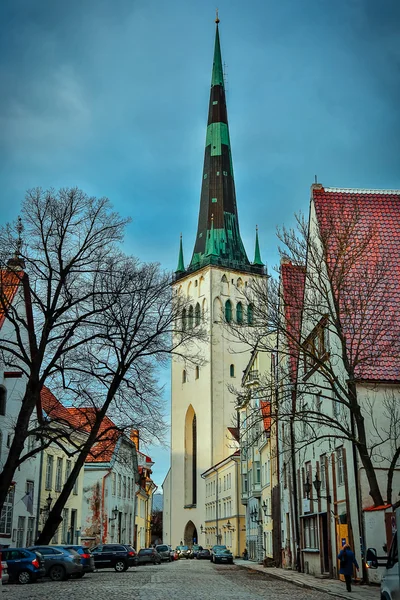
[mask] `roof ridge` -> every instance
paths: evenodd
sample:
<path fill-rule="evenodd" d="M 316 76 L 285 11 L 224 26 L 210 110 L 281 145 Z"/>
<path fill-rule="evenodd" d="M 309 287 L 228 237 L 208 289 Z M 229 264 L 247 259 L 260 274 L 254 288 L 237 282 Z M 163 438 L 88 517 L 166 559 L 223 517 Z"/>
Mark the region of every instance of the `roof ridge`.
<path fill-rule="evenodd" d="M 386 195 L 400 195 L 400 189 L 374 189 L 352 188 L 347 188 L 325 187 L 325 185 L 321 191 L 328 192 L 351 193 L 377 194 Z"/>

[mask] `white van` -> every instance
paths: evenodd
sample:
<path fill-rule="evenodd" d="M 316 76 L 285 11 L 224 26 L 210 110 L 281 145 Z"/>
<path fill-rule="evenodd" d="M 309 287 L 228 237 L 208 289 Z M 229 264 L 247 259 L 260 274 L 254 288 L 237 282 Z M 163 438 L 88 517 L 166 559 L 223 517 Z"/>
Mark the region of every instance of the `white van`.
<path fill-rule="evenodd" d="M 400 507 L 396 511 L 397 532 L 394 534 L 388 556 L 381 582 L 381 600 L 400 600 L 400 571 L 399 567 L 400 543 L 400 537 L 399 533 L 400 529 Z M 367 550 L 367 567 L 370 568 L 375 569 L 379 566 L 383 566 L 382 561 L 378 562 L 376 551 L 373 547 Z"/>

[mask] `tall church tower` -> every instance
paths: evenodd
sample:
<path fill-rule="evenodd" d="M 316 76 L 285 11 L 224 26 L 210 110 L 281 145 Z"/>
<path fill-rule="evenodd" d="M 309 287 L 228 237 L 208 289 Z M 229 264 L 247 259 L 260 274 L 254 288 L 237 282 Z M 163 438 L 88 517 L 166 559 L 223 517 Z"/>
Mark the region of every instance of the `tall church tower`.
<path fill-rule="evenodd" d="M 198 344 L 204 361 L 201 365 L 185 364 L 183 360 L 174 359 L 172 365 L 171 444 L 171 468 L 164 485 L 165 504 L 168 508 L 168 522 L 165 526 L 165 542 L 175 546 L 183 542 L 190 545 L 194 540 L 202 544 L 201 529 L 207 526 L 205 487 L 201 474 L 233 453 L 234 449 L 228 428 L 235 425 L 235 397 L 228 391 L 228 384 L 240 387 L 242 374 L 250 358 L 249 349 L 229 334 L 226 323 L 232 320 L 246 327 L 253 323 L 253 307 L 246 302 L 243 292 L 251 279 L 265 275 L 260 255 L 257 234 L 254 263 L 249 261 L 240 235 L 228 122 L 218 23 L 217 17 L 215 43 L 198 226 L 194 248 L 190 264 L 185 268 L 181 238 L 178 264 L 174 284 L 174 293 L 183 294 L 190 304 L 182 316 L 187 327 L 205 326 L 207 339 Z"/>

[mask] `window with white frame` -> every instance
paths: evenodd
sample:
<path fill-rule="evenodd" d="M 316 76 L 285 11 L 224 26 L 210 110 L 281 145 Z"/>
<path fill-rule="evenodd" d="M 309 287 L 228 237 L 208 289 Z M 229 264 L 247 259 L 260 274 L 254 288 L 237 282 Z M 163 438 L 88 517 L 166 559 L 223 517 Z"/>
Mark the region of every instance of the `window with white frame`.
<path fill-rule="evenodd" d="M 337 463 L 337 477 L 338 485 L 343 485 L 345 480 L 344 475 L 344 459 L 343 446 L 340 447 L 336 449 Z"/>
<path fill-rule="evenodd" d="M 326 455 L 324 454 L 320 456 L 320 473 L 321 489 L 324 490 L 326 489 L 326 476 L 325 478 L 326 472 Z"/>
<path fill-rule="evenodd" d="M 314 549 L 318 549 L 319 546 L 318 541 L 318 530 L 317 517 L 312 515 L 311 517 L 307 517 L 303 519 L 304 533 L 304 538 L 305 548 Z"/>
<path fill-rule="evenodd" d="M 24 546 L 25 526 L 25 520 L 26 522 L 25 516 L 19 516 L 18 519 L 17 527 L 16 546 L 20 548 Z"/>
<path fill-rule="evenodd" d="M 55 491 L 61 491 L 62 483 L 62 468 L 63 460 L 61 457 L 57 457 L 56 470 L 55 487 Z"/>
<path fill-rule="evenodd" d="M 72 461 L 69 459 L 67 459 L 66 461 L 65 474 L 65 478 L 64 480 L 66 483 L 71 473 L 72 467 Z"/>
<path fill-rule="evenodd" d="M 9 490 L 2 508 L 0 518 L 0 535 L 11 535 L 14 498 L 15 490 L 15 486 L 12 486 Z"/>
<path fill-rule="evenodd" d="M 51 454 L 47 454 L 46 470 L 45 487 L 47 490 L 51 490 L 52 488 L 53 470 L 54 458 Z"/>
<path fill-rule="evenodd" d="M 31 546 L 34 542 L 35 517 L 28 517 L 27 531 L 26 542 L 26 547 L 27 547 Z"/>

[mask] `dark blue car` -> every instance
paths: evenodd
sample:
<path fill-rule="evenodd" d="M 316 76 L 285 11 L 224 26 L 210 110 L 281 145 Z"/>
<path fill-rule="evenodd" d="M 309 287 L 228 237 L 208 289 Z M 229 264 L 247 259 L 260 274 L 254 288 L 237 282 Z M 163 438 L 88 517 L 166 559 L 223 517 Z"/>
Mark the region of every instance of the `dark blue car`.
<path fill-rule="evenodd" d="M 36 581 L 45 575 L 44 561 L 42 555 L 38 552 L 22 548 L 6 548 L 1 550 L 2 559 L 6 561 L 8 566 L 9 580 L 14 581 L 20 584 L 25 584 Z"/>
<path fill-rule="evenodd" d="M 80 578 L 86 573 L 94 572 L 95 568 L 94 556 L 93 555 L 88 548 L 85 548 L 79 545 L 64 545 L 63 548 L 67 550 L 73 549 L 79 554 L 81 558 L 81 562 L 83 569 L 82 573 L 78 574 L 77 577 Z"/>

